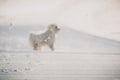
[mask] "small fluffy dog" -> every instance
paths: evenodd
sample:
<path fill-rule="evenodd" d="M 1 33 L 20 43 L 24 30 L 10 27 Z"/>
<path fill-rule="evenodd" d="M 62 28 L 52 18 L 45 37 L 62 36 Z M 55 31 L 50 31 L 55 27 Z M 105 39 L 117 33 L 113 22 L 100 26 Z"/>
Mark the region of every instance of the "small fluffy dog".
<path fill-rule="evenodd" d="M 59 27 L 58 29 L 58 26 L 54 24 L 50 24 L 52 25 L 49 25 L 47 31 L 46 31 L 43 33 L 39 33 L 33 32 L 35 33 L 30 33 L 29 38 L 29 42 L 30 40 L 31 46 L 32 46 L 34 50 L 41 50 L 43 46 L 48 45 L 51 50 L 53 51 L 54 49 L 55 36 L 56 34 L 60 29 Z"/>

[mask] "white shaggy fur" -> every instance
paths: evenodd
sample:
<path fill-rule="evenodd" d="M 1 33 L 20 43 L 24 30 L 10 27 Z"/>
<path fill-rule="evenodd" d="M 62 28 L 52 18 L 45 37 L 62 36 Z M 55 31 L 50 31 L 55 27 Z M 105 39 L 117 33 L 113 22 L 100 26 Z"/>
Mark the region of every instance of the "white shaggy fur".
<path fill-rule="evenodd" d="M 34 50 L 41 50 L 42 47 L 46 45 L 48 45 L 51 50 L 53 51 L 54 49 L 55 35 L 60 29 L 54 24 L 52 24 L 48 26 L 48 30 L 43 33 L 39 33 L 35 32 L 30 33 L 29 39 L 30 41 L 30 43 Z"/>

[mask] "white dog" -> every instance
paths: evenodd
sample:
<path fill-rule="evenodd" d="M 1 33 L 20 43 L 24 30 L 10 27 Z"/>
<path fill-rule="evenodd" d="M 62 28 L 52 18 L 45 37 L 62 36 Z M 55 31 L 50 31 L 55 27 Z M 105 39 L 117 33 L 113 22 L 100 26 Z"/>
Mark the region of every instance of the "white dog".
<path fill-rule="evenodd" d="M 48 45 L 51 50 L 53 51 L 54 49 L 55 35 L 60 29 L 54 24 L 52 24 L 48 26 L 48 30 L 43 33 L 30 33 L 29 39 L 32 46 L 34 50 L 41 50 L 43 46 Z"/>

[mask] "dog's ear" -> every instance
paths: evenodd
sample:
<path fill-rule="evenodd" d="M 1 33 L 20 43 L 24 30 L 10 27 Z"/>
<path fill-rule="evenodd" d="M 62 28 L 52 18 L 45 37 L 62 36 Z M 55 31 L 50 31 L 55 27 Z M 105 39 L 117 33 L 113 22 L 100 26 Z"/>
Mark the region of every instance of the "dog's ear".
<path fill-rule="evenodd" d="M 52 31 L 54 27 L 54 24 L 50 24 L 48 27 L 48 30 Z"/>
<path fill-rule="evenodd" d="M 50 25 L 48 28 L 49 31 L 53 31 L 53 29 Z"/>
<path fill-rule="evenodd" d="M 61 29 L 59 28 L 58 27 L 56 24 L 51 24 L 48 26 L 48 30 L 56 33 L 57 32 Z"/>

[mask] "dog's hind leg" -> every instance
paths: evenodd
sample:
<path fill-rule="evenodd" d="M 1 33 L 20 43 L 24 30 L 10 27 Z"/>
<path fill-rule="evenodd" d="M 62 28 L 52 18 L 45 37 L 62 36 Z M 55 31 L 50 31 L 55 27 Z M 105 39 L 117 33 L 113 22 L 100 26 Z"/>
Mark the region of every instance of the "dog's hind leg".
<path fill-rule="evenodd" d="M 42 50 L 42 46 L 38 46 L 37 50 L 41 51 Z"/>
<path fill-rule="evenodd" d="M 34 44 L 33 48 L 34 50 L 38 50 L 38 44 L 36 44 L 38 43 Z"/>

